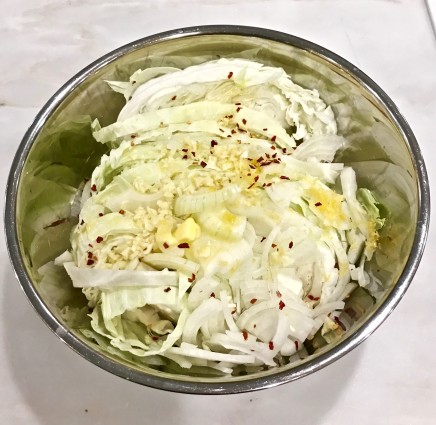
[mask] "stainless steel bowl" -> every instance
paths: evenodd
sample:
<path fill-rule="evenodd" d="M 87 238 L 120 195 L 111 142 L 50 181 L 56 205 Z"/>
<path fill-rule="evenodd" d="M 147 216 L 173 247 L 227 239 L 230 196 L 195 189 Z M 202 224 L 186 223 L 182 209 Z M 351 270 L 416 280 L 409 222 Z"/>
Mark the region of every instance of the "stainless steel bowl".
<path fill-rule="evenodd" d="M 187 393 L 214 394 L 234 393 L 268 388 L 294 380 L 319 370 L 343 356 L 367 338 L 389 315 L 405 293 L 416 271 L 423 252 L 428 229 L 430 212 L 429 187 L 424 163 L 416 140 L 409 126 L 389 97 L 367 76 L 352 64 L 324 48 L 294 36 L 265 29 L 237 26 L 205 26 L 180 29 L 155 35 L 133 42 L 102 57 L 77 74 L 52 97 L 38 114 L 21 142 L 12 165 L 7 186 L 5 221 L 8 249 L 13 266 L 23 289 L 35 309 L 50 328 L 75 351 L 96 365 L 125 379 L 156 388 Z M 220 56 L 249 57 L 267 64 L 284 67 L 298 84 L 318 90 L 325 101 L 332 105 L 338 120 L 340 133 L 347 137 L 349 144 L 338 159 L 352 165 L 356 169 L 359 183 L 374 190 L 391 212 L 391 218 L 382 235 L 380 248 L 371 265 L 371 271 L 384 283 L 384 294 L 374 307 L 370 308 L 353 326 L 344 337 L 296 363 L 251 375 L 222 378 L 193 377 L 173 374 L 132 364 L 116 356 L 102 352 L 82 335 L 67 325 L 48 295 L 40 293 L 37 268 L 68 247 L 70 223 L 36 234 L 34 224 L 38 217 L 34 212 L 34 202 L 63 203 L 53 196 L 60 166 L 69 168 L 72 181 L 81 181 L 102 154 L 101 147 L 92 142 L 88 129 L 89 119 L 82 116 L 98 117 L 104 125 L 113 121 L 121 106 L 119 99 L 107 88 L 103 80 L 125 78 L 138 68 L 153 65 L 171 65 L 175 57 L 187 66 Z M 65 131 L 71 131 L 71 122 L 76 122 L 77 137 L 89 137 L 87 152 L 77 152 L 72 145 L 63 146 Z M 41 177 L 34 164 L 42 162 L 49 165 L 44 170 L 44 179 L 49 183 L 36 194 L 34 180 Z M 71 149 L 68 163 L 58 164 L 59 149 Z M 70 211 L 66 203 L 65 216 Z"/>

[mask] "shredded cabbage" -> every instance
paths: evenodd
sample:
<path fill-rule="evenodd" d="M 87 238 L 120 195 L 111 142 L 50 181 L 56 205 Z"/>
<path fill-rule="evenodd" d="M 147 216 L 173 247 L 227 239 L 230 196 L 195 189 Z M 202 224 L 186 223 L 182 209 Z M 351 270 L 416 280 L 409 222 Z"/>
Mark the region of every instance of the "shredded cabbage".
<path fill-rule="evenodd" d="M 175 68 L 152 68 L 135 72 L 127 82 L 109 81 L 110 88 L 123 94 L 127 101 L 116 122 L 104 128 L 95 120 L 92 127 L 95 140 L 113 147 L 75 197 L 75 210 L 80 209 L 79 220 L 71 235 L 71 252 L 62 254 L 50 267 L 65 267 L 75 287 L 81 288 L 89 302 L 92 331 L 85 332 L 111 353 L 117 350 L 130 359 L 152 358 L 146 364 L 169 362 L 187 370 L 201 367 L 217 373 L 230 374 L 245 364 L 250 371 L 280 365 L 292 358 L 317 331 L 336 328 L 334 314 L 344 308 L 344 300 L 357 285 L 368 286 L 371 279 L 364 266 L 377 248 L 378 232 L 385 222 L 380 218 L 378 202 L 369 190 L 357 187 L 355 174 L 352 168 L 333 162 L 336 152 L 344 146 L 344 139 L 337 134 L 335 116 L 316 91 L 294 84 L 284 70 L 241 59 L 220 59 L 180 70 Z"/>

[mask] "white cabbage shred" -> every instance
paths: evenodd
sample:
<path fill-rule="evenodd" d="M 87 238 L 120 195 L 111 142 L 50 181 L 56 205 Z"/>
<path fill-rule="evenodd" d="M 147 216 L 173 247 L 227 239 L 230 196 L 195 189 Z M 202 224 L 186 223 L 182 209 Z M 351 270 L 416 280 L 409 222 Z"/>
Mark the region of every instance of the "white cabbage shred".
<path fill-rule="evenodd" d="M 281 356 L 291 356 L 322 327 L 331 325 L 330 313 L 343 309 L 343 300 L 356 285 L 367 286 L 369 277 L 364 268 L 377 246 L 378 230 L 382 225 L 374 199 L 369 191 L 359 195 L 354 170 L 332 160 L 344 141 L 337 133 L 334 115 L 315 90 L 309 90 L 293 83 L 284 70 L 241 59 L 220 59 L 180 70 L 176 68 L 153 68 L 135 72 L 128 82 L 108 82 L 114 90 L 125 95 L 127 102 L 115 123 L 102 129 L 97 121 L 93 124 L 94 138 L 113 147 L 95 170 L 81 197 L 79 221 L 71 236 L 71 252 L 58 258 L 56 264 L 63 264 L 75 287 L 82 288 L 93 308 L 91 325 L 95 332 L 108 339 L 112 346 L 139 357 L 158 356 L 166 358 L 186 369 L 196 366 L 208 367 L 220 373 L 230 374 L 240 364 L 259 368 L 279 365 Z"/>

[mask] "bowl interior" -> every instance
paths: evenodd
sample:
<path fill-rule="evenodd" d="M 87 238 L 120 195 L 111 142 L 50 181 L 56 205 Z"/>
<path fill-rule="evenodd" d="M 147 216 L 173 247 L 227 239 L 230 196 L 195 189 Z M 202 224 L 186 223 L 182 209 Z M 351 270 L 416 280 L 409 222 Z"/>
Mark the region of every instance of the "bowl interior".
<path fill-rule="evenodd" d="M 95 363 L 123 377 L 154 386 L 182 391 L 197 392 L 192 385 L 213 384 L 216 391 L 226 392 L 226 383 L 231 383 L 233 391 L 260 388 L 296 378 L 316 369 L 343 354 L 344 341 L 359 333 L 359 342 L 366 337 L 362 329 L 398 287 L 413 247 L 418 218 L 420 193 L 416 161 L 410 142 L 414 138 L 404 123 L 402 128 L 397 124 L 401 119 L 387 97 L 356 69 L 331 53 L 304 41 L 277 33 L 273 36 L 267 33 L 266 38 L 245 34 L 200 34 L 194 32 L 152 37 L 132 44 L 106 56 L 80 73 L 55 95 L 40 114 L 24 139 L 17 168 L 16 233 L 18 237 L 19 262 L 23 270 L 22 285 L 34 294 L 32 301 L 52 328 L 77 351 Z M 72 288 L 66 276 L 58 277 L 65 280 L 64 292 L 60 295 L 41 289 L 38 269 L 68 248 L 70 231 L 77 221 L 70 217 L 71 195 L 83 180 L 90 175 L 106 148 L 93 140 L 89 123 L 97 117 L 104 126 L 114 121 L 123 104 L 122 96 L 111 91 L 104 80 L 125 80 L 137 69 L 152 66 L 169 66 L 184 67 L 220 57 L 241 57 L 284 68 L 299 85 L 318 90 L 324 101 L 332 107 L 337 118 L 339 133 L 347 138 L 347 147 L 337 155 L 337 160 L 353 166 L 357 173 L 359 185 L 373 190 L 389 213 L 388 225 L 382 231 L 379 249 L 369 265 L 369 272 L 383 283 L 384 292 L 376 305 L 369 308 L 346 335 L 327 346 L 318 349 L 312 355 L 285 366 L 253 375 L 230 377 L 187 376 L 174 374 L 160 366 L 133 364 L 128 356 L 120 356 L 113 350 L 106 354 L 78 330 L 65 312 L 66 303 L 74 308 L 86 306 L 86 301 L 79 291 Z M 48 215 L 56 225 L 49 226 L 44 221 Z M 409 282 L 403 279 L 401 292 L 406 289 Z M 384 318 L 390 312 L 385 309 Z"/>

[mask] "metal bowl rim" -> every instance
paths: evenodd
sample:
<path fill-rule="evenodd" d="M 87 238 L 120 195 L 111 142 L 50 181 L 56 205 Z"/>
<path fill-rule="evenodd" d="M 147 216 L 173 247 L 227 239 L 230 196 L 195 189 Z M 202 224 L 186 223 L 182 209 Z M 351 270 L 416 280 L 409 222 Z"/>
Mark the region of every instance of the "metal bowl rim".
<path fill-rule="evenodd" d="M 101 57 L 80 71 L 59 89 L 42 108 L 25 134 L 19 146 L 13 161 L 7 182 L 4 217 L 5 232 L 9 257 L 21 286 L 32 305 L 52 331 L 73 350 L 97 366 L 125 379 L 154 388 L 171 391 L 195 394 L 228 394 L 259 390 L 272 387 L 298 379 L 316 371 L 334 362 L 356 347 L 378 328 L 394 309 L 405 293 L 417 269 L 423 253 L 427 237 L 430 217 L 430 196 L 429 183 L 423 158 L 418 144 L 412 130 L 391 99 L 373 80 L 351 63 L 327 49 L 304 39 L 285 33 L 257 27 L 226 25 L 209 25 L 182 28 L 155 34 L 129 43 Z M 169 40 L 204 35 L 228 35 L 266 39 L 290 45 L 315 54 L 347 71 L 367 90 L 373 94 L 386 108 L 402 133 L 408 144 L 418 180 L 418 217 L 416 231 L 410 255 L 403 271 L 392 291 L 371 317 L 356 331 L 328 351 L 292 369 L 261 377 L 255 377 L 233 382 L 198 382 L 194 380 L 182 380 L 150 375 L 119 363 L 101 354 L 83 342 L 71 332 L 58 320 L 39 296 L 25 268 L 21 254 L 16 226 L 17 198 L 20 176 L 30 149 L 47 120 L 69 94 L 91 75 L 120 57 L 146 46 Z"/>

